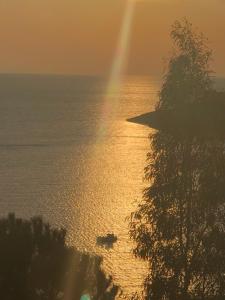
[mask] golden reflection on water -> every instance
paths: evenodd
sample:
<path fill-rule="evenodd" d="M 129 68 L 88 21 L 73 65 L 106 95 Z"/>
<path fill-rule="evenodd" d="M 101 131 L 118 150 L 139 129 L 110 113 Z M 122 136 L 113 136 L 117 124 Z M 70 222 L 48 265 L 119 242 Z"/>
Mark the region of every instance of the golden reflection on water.
<path fill-rule="evenodd" d="M 126 294 L 137 290 L 141 283 L 144 270 L 144 265 L 132 257 L 131 253 L 132 245 L 128 235 L 128 223 L 126 219 L 136 207 L 135 200 L 139 201 L 142 197 L 143 181 L 143 171 L 149 146 L 148 136 L 151 130 L 146 127 L 127 122 L 126 119 L 153 110 L 159 84 L 157 80 L 149 78 L 127 78 L 123 80 L 115 114 L 106 118 L 107 131 L 100 141 L 97 136 L 99 125 L 102 121 L 102 109 L 104 102 L 105 83 L 97 79 L 81 77 L 27 76 L 2 76 L 0 83 L 0 116 L 4 127 L 0 133 L 1 140 L 0 151 L 0 187 L 1 193 L 0 206 L 2 215 L 6 215 L 10 212 L 15 212 L 18 217 L 29 218 L 35 215 L 40 215 L 54 226 L 62 226 L 66 228 L 68 233 L 68 243 L 83 251 L 85 250 L 103 255 L 105 269 L 114 276 L 115 282 L 119 284 Z M 118 237 L 118 241 L 113 249 L 107 251 L 96 246 L 96 237 L 113 231 Z"/>
<path fill-rule="evenodd" d="M 120 284 L 124 292 L 130 294 L 136 291 L 140 290 L 140 286 L 143 280 L 146 268 L 145 264 L 134 258 L 131 252 L 133 245 L 129 238 L 128 232 L 129 216 L 136 206 L 136 201 L 141 199 L 144 186 L 143 179 L 143 171 L 146 159 L 146 155 L 149 149 L 149 142 L 148 137 L 150 129 L 139 125 L 127 122 L 126 119 L 153 109 L 155 94 L 157 90 L 157 83 L 149 84 L 149 80 L 134 79 L 124 82 L 118 107 L 118 110 L 114 117 L 107 120 L 107 129 L 105 138 L 90 146 L 86 155 L 84 172 L 82 176 L 82 193 L 79 205 L 75 204 L 74 210 L 79 212 L 78 220 L 74 220 L 74 227 L 79 229 L 79 234 L 75 236 L 70 233 L 70 243 L 76 245 L 79 249 L 88 251 L 103 255 L 104 259 L 104 266 L 107 272 L 113 275 L 116 284 Z M 96 237 L 105 235 L 112 232 L 117 235 L 118 241 L 112 249 L 107 250 L 96 245 Z M 129 104 L 133 108 L 129 112 Z"/>

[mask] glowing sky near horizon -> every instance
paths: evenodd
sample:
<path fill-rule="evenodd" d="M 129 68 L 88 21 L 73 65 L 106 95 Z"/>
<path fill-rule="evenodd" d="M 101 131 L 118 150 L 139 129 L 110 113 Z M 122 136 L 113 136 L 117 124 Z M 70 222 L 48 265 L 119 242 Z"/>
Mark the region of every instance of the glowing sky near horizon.
<path fill-rule="evenodd" d="M 0 0 L 0 72 L 64 73 L 83 74 L 94 74 L 109 75 L 114 54 L 120 32 L 124 9 L 126 4 L 126 0 L 19 0 Z M 169 35 L 171 24 L 177 19 L 186 17 L 208 37 L 214 53 L 213 69 L 220 74 L 225 74 L 225 61 L 224 57 L 225 49 L 224 37 L 225 33 L 225 1 L 221 0 L 138 0 L 136 4 L 130 47 L 130 56 L 127 69 L 129 73 L 140 75 L 161 73 L 163 66 L 162 58 L 167 57 L 171 47 Z"/>

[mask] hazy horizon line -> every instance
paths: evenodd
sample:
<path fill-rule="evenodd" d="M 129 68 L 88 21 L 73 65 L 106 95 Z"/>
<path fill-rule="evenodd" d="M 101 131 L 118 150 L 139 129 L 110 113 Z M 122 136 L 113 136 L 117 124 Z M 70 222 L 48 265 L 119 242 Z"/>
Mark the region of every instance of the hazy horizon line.
<path fill-rule="evenodd" d="M 55 72 L 57 73 L 51 72 L 0 72 L 0 76 L 37 76 L 66 77 L 89 77 L 94 78 L 109 79 L 110 75 L 108 74 L 93 74 L 65 73 Z M 150 77 L 156 78 L 154 77 L 160 78 L 162 79 L 164 75 L 163 73 L 149 74 L 131 74 L 127 73 L 129 74 L 125 74 L 121 77 L 127 78 L 125 77 L 133 77 L 152 78 Z M 219 74 L 213 73 L 211 77 L 214 78 L 218 78 L 225 79 L 225 74 Z"/>
<path fill-rule="evenodd" d="M 96 78 L 109 79 L 110 75 L 108 74 L 95 74 L 69 73 L 65 73 L 55 72 L 57 73 L 51 72 L 0 72 L 0 76 L 8 76 L 12 75 L 17 76 L 43 76 L 62 77 L 87 77 Z M 127 78 L 125 77 L 138 77 L 147 78 L 156 77 L 158 78 L 163 76 L 164 75 L 159 73 L 155 74 L 137 74 L 127 73 L 129 74 L 125 74 L 121 77 Z M 223 76 L 225 77 L 225 73 Z"/>

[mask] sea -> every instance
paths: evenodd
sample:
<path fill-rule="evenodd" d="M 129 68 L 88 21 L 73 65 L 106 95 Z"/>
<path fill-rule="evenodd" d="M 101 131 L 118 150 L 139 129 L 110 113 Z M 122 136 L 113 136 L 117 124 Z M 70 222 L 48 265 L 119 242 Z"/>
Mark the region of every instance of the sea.
<path fill-rule="evenodd" d="M 5 217 L 12 211 L 19 217 L 28 219 L 34 216 L 41 216 L 53 226 L 66 228 L 68 245 L 76 249 L 103 256 L 103 267 L 107 273 L 113 277 L 114 283 L 120 286 L 123 292 L 121 299 L 128 299 L 132 294 L 141 290 L 146 273 L 147 265 L 133 256 L 132 250 L 136 246 L 129 236 L 129 223 L 130 216 L 142 199 L 143 190 L 147 184 L 144 180 L 144 169 L 146 165 L 146 157 L 150 149 L 149 135 L 154 129 L 126 121 L 128 119 L 153 110 L 157 101 L 161 83 L 160 77 L 123 77 L 116 92 L 110 89 L 106 79 L 97 77 L 79 76 L 11 74 L 0 74 L 0 216 Z M 96 238 L 113 232 L 119 239 L 112 248 L 106 249 L 96 244 Z M 224 90 L 225 81 L 222 77 L 215 80 L 217 89 Z"/>
<path fill-rule="evenodd" d="M 67 228 L 67 244 L 83 251 L 104 256 L 103 268 L 122 289 L 125 298 L 141 289 L 147 266 L 133 256 L 132 251 L 135 245 L 129 238 L 129 218 L 142 198 L 142 193 L 146 184 L 143 180 L 147 154 L 150 148 L 148 137 L 152 130 L 144 126 L 128 122 L 127 119 L 155 109 L 160 82 L 159 78 L 149 77 L 124 77 L 116 94 L 111 95 L 107 80 L 97 77 L 52 75 L 0 74 L 0 216 L 5 216 L 12 211 L 19 217 L 28 218 L 39 215 L 53 226 Z M 112 249 L 105 249 L 96 244 L 96 238 L 113 232 L 119 239 Z"/>

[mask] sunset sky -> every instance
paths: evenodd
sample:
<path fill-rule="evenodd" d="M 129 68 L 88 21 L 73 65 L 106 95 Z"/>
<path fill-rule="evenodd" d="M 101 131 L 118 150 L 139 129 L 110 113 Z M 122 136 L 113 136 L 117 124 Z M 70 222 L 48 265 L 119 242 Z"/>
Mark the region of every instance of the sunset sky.
<path fill-rule="evenodd" d="M 105 75 L 109 73 L 114 56 L 125 8 L 126 0 L 0 0 L 0 72 L 33 73 L 47 73 L 94 74 Z M 132 26 L 129 61 L 127 73 L 137 75 L 150 75 L 159 74 L 163 71 L 164 59 L 169 55 L 171 47 L 169 35 L 171 24 L 177 19 L 186 17 L 209 38 L 209 45 L 213 49 L 214 59 L 212 67 L 219 75 L 225 75 L 225 0 L 137 0 L 135 14 Z"/>

